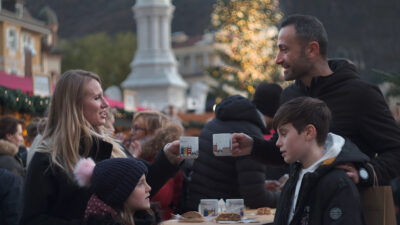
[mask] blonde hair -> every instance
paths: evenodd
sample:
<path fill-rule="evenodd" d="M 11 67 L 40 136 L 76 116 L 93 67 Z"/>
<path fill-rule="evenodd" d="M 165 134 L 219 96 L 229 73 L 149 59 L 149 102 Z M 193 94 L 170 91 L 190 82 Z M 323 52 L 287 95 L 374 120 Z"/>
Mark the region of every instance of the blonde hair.
<path fill-rule="evenodd" d="M 118 222 L 120 222 L 125 225 L 134 225 L 134 213 L 128 206 L 128 201 L 125 201 L 123 208 L 119 213 L 117 217 Z M 155 217 L 156 216 L 154 212 L 150 207 L 149 209 L 143 210 L 145 211 L 153 217 Z"/>
<path fill-rule="evenodd" d="M 158 129 L 165 126 L 165 124 L 169 121 L 168 117 L 161 113 L 157 111 L 154 111 L 151 110 L 147 111 L 142 111 L 134 114 L 133 122 L 135 122 L 138 118 L 142 118 L 144 122 L 144 128 L 146 132 L 146 135 L 153 135 L 156 131 Z"/>
<path fill-rule="evenodd" d="M 70 70 L 62 74 L 56 85 L 50 104 L 49 109 L 48 121 L 44 132 L 43 139 L 49 139 L 51 144 L 47 150 L 50 154 L 52 165 L 56 165 L 65 171 L 68 175 L 72 176 L 72 172 L 75 165 L 82 156 L 87 157 L 93 145 L 93 140 L 103 140 L 113 145 L 112 153 L 112 157 L 127 157 L 124 153 L 112 138 L 104 134 L 102 126 L 98 127 L 92 126 L 85 118 L 83 112 L 83 100 L 85 96 L 85 88 L 88 82 L 93 79 L 101 83 L 99 76 L 91 72 L 80 70 Z M 81 150 L 82 143 L 84 148 Z"/>
<path fill-rule="evenodd" d="M 122 224 L 127 225 L 134 225 L 134 214 L 129 208 L 127 205 L 127 201 L 125 201 L 124 205 L 122 210 L 118 215 L 119 218 L 122 223 Z"/>
<path fill-rule="evenodd" d="M 107 107 L 106 114 L 106 120 L 109 120 L 113 118 L 115 119 L 115 115 L 117 112 L 118 111 L 114 108 L 109 107 L 108 109 Z"/>

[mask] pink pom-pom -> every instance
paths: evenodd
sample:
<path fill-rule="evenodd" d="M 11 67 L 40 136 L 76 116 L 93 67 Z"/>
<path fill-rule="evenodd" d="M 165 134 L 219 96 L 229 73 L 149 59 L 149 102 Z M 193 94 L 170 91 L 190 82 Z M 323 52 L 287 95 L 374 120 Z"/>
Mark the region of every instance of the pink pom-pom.
<path fill-rule="evenodd" d="M 74 169 L 74 174 L 75 178 L 77 181 L 79 186 L 83 187 L 84 186 L 88 186 L 90 182 L 91 177 L 95 166 L 95 162 L 90 158 L 84 158 L 79 160 Z"/>

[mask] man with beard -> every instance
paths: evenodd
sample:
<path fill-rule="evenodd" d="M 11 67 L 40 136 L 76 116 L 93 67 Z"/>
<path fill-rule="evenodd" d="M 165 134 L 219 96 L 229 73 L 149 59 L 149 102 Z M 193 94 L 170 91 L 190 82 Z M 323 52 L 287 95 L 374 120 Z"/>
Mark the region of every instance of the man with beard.
<path fill-rule="evenodd" d="M 354 65 L 345 60 L 327 60 L 327 51 L 328 41 L 327 34 L 321 22 L 315 17 L 304 15 L 291 15 L 281 22 L 278 38 L 278 45 L 279 51 L 276 57 L 276 63 L 282 66 L 284 70 L 284 79 L 288 81 L 295 80 L 295 82 L 286 88 L 281 94 L 281 104 L 296 97 L 303 96 L 310 96 L 324 101 L 332 112 L 333 118 L 330 127 L 330 131 L 349 139 L 353 142 L 366 154 L 370 157 L 373 168 L 365 168 L 356 164 L 340 165 L 353 180 L 357 184 L 368 186 L 372 184 L 373 170 L 377 173 L 379 184 L 388 184 L 390 180 L 400 175 L 400 131 L 379 89 L 361 79 Z M 233 142 L 233 155 L 238 156 L 250 154 L 268 164 L 280 165 L 284 164 L 279 149 L 275 144 L 278 136 L 273 137 L 269 142 L 242 134 L 235 134 L 232 136 Z"/>

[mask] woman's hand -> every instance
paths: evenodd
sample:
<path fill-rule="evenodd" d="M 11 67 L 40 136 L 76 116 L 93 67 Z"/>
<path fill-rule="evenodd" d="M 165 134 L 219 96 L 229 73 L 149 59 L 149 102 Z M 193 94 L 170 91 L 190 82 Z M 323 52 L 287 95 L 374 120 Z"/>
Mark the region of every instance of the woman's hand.
<path fill-rule="evenodd" d="M 183 158 L 180 157 L 180 152 L 179 150 L 180 146 L 180 142 L 179 140 L 175 140 L 175 141 L 169 143 L 164 146 L 164 151 L 169 161 L 173 164 L 179 164 L 182 160 L 183 162 Z"/>
<path fill-rule="evenodd" d="M 142 152 L 142 150 L 141 145 L 139 141 L 132 141 L 129 146 L 128 149 L 128 150 L 131 154 L 133 157 L 138 158 Z"/>

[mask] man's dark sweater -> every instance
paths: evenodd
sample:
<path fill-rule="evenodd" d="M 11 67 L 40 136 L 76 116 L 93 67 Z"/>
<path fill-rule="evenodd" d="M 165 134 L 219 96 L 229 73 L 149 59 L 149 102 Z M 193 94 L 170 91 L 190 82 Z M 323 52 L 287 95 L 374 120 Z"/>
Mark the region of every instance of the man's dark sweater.
<path fill-rule="evenodd" d="M 333 74 L 323 77 L 314 77 L 309 88 L 299 80 L 297 80 L 283 91 L 281 98 L 281 104 L 296 97 L 307 96 L 317 98 L 324 101 L 328 106 L 332 113 L 332 119 L 330 128 L 330 132 L 338 134 L 349 139 L 359 147 L 361 151 L 371 157 L 374 168 L 377 174 L 378 178 L 380 184 L 387 184 L 392 179 L 400 175 L 400 129 L 397 125 L 380 91 L 377 87 L 361 80 L 354 66 L 345 60 L 333 60 L 328 62 Z M 268 142 L 255 138 L 253 150 L 252 154 L 258 159 L 270 164 L 284 164 L 283 160 L 278 149 L 275 145 L 277 138 L 277 134 Z"/>

